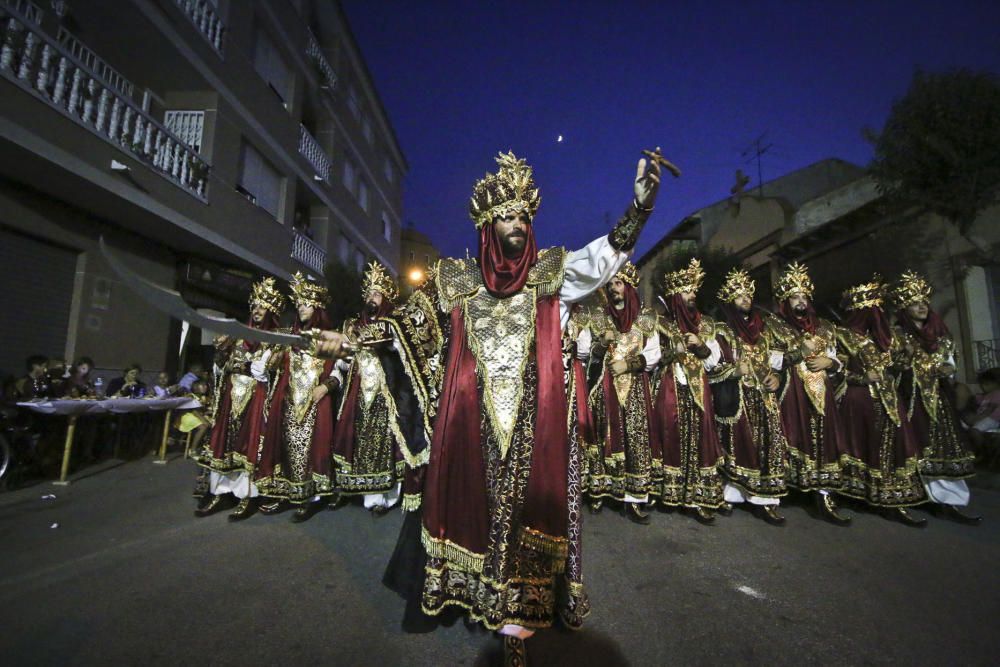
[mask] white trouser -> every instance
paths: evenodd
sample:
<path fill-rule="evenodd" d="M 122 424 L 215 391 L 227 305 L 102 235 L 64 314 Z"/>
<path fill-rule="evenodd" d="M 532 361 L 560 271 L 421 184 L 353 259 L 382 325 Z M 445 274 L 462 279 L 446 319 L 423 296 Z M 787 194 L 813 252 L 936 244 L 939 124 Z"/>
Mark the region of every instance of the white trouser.
<path fill-rule="evenodd" d="M 397 484 L 396 487 L 388 492 L 376 494 L 364 494 L 364 508 L 371 509 L 375 507 L 383 507 L 387 508 L 391 507 L 397 503 L 400 496 L 401 484 Z"/>
<path fill-rule="evenodd" d="M 923 481 L 926 492 L 931 501 L 942 505 L 967 506 L 970 499 L 970 492 L 965 480 L 960 480 L 924 477 Z"/>
<path fill-rule="evenodd" d="M 737 487 L 727 483 L 724 488 L 724 497 L 725 501 L 733 504 L 747 502 L 753 505 L 761 506 L 772 505 L 780 505 L 780 498 L 761 497 L 744 493 L 744 491 Z"/>
<path fill-rule="evenodd" d="M 647 494 L 640 497 L 639 496 L 635 496 L 627 492 L 626 493 L 624 498 L 624 502 L 631 503 L 635 503 L 639 504 L 648 503 L 649 499 Z"/>
<path fill-rule="evenodd" d="M 258 497 L 258 490 L 256 485 L 252 482 L 248 473 L 244 471 L 233 472 L 229 473 L 219 473 L 211 470 L 210 475 L 210 493 L 214 495 L 223 495 L 229 493 L 240 499 Z"/>
<path fill-rule="evenodd" d="M 506 624 L 499 630 L 499 634 L 517 637 L 522 639 L 526 639 L 532 636 L 535 632 L 535 631 L 519 625 L 511 624 Z"/>

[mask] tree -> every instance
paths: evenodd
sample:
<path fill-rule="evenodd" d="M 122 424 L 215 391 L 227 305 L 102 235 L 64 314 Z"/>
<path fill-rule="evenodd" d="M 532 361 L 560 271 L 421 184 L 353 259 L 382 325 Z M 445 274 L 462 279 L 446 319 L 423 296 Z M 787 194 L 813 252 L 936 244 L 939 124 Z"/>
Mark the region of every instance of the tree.
<path fill-rule="evenodd" d="M 361 292 L 362 276 L 353 269 L 336 260 L 331 260 L 326 264 L 324 273 L 331 296 L 331 301 L 328 311 L 334 327 L 340 327 L 346 318 L 358 316 L 364 304 L 364 300 Z"/>
<path fill-rule="evenodd" d="M 697 295 L 699 310 L 708 313 L 713 311 L 717 302 L 716 296 L 730 270 L 744 265 L 730 248 L 707 247 L 699 248 L 691 244 L 679 244 L 671 247 L 666 254 L 656 265 L 654 270 L 655 282 L 654 294 L 663 295 L 663 278 L 664 274 L 686 268 L 692 259 L 698 258 L 706 276 Z"/>
<path fill-rule="evenodd" d="M 958 232 L 984 254 L 990 253 L 985 243 L 968 233 L 979 212 L 1000 201 L 1000 82 L 993 74 L 962 69 L 945 73 L 916 72 L 906 95 L 894 103 L 881 133 L 866 131 L 867 139 L 874 144 L 875 155 L 869 169 L 881 194 L 889 198 L 916 205 L 940 215 L 954 224 Z"/>

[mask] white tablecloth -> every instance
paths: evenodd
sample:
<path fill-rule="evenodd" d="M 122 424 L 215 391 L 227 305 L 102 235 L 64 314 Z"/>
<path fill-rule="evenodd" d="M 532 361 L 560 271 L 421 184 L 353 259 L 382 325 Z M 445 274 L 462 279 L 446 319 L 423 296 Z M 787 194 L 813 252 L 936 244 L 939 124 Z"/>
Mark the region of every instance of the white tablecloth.
<path fill-rule="evenodd" d="M 133 399 L 119 398 L 99 400 L 73 399 L 19 402 L 17 405 L 42 414 L 68 416 L 134 413 L 175 410 L 183 410 L 200 408 L 201 404 L 197 399 L 186 397 L 159 399 Z"/>

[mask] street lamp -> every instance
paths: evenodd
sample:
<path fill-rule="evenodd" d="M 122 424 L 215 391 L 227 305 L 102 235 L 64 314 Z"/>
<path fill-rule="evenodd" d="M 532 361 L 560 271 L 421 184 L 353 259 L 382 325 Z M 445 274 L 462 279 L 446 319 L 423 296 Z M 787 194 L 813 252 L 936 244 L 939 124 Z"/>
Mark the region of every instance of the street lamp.
<path fill-rule="evenodd" d="M 409 272 L 408 277 L 412 284 L 419 284 L 423 281 L 424 277 L 424 272 L 419 268 L 414 268 Z"/>

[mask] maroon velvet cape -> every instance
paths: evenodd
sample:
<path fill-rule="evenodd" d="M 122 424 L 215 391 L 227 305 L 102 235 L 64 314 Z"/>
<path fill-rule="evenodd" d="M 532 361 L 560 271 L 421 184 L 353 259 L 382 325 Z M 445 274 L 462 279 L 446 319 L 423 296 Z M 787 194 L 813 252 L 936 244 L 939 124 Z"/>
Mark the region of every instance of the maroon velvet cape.
<path fill-rule="evenodd" d="M 287 395 L 290 376 L 290 358 L 286 354 L 281 364 L 281 371 L 269 405 L 260 459 L 256 471 L 255 478 L 259 479 L 273 475 L 277 465 L 282 461 L 283 456 L 284 402 Z M 317 404 L 316 418 L 311 441 L 310 456 L 311 471 L 330 477 L 332 461 L 331 449 L 334 419 L 331 394 L 328 392 Z M 304 327 L 296 317 L 292 328 L 294 333 L 299 334 L 303 329 L 328 330 L 332 328 L 329 317 L 324 309 L 316 308 L 309 321 Z M 332 360 L 327 360 L 319 379 L 320 384 L 328 380 L 336 363 Z"/>
<path fill-rule="evenodd" d="M 782 423 L 782 429 L 790 447 L 811 456 L 814 449 L 811 431 L 811 420 L 813 408 L 802 381 L 795 368 L 787 368 L 786 377 L 787 387 L 783 390 L 780 410 Z M 834 387 L 829 378 L 825 379 L 823 437 L 823 449 L 816 464 L 820 466 L 838 463 L 840 455 L 845 451 L 844 429 L 835 397 Z M 794 330 L 803 333 L 816 333 L 820 323 L 818 316 L 810 303 L 805 316 L 797 318 L 787 299 L 779 303 L 779 314 Z"/>
<path fill-rule="evenodd" d="M 232 451 L 245 457 L 249 466 L 256 467 L 258 460 L 258 447 L 264 426 L 268 391 L 266 382 L 257 382 L 251 399 L 245 410 L 240 428 L 235 440 Z M 231 411 L 231 381 L 228 372 L 222 385 L 218 390 L 223 392 L 219 398 L 219 403 L 215 417 L 215 425 L 211 433 L 210 446 L 213 458 L 217 460 L 225 459 L 227 451 L 227 435 Z M 256 327 L 252 320 L 247 325 L 269 331 L 277 330 L 279 323 L 277 315 L 269 311 L 261 326 Z M 249 352 L 255 352 L 259 346 L 258 342 L 240 340 L 234 343 Z M 249 367 L 243 371 L 249 373 Z"/>
<path fill-rule="evenodd" d="M 457 305 L 450 313 L 451 326 L 444 381 L 434 428 L 423 500 L 423 524 L 430 537 L 451 542 L 477 554 L 485 554 L 488 546 L 490 521 L 480 426 L 481 410 L 475 359 L 467 341 L 462 305 Z M 537 299 L 534 350 L 538 381 L 535 411 L 534 445 L 525 500 L 519 520 L 520 525 L 557 538 L 566 538 L 568 534 L 568 476 L 569 444 L 567 424 L 568 405 L 562 361 L 560 307 L 558 294 Z M 510 296 L 522 289 L 537 255 L 532 226 L 528 224 L 526 250 L 518 260 L 497 259 L 499 244 L 494 225 L 485 225 L 480 232 L 479 263 L 485 286 L 495 296 Z"/>

